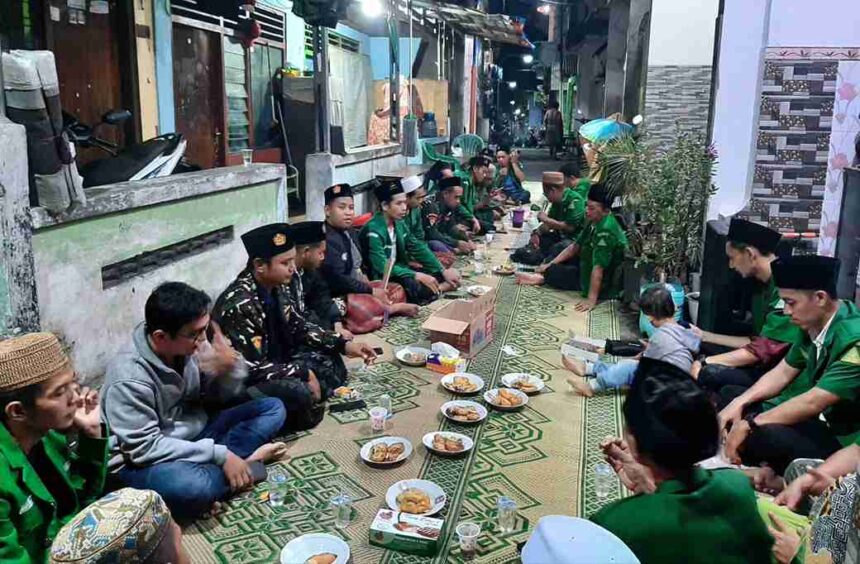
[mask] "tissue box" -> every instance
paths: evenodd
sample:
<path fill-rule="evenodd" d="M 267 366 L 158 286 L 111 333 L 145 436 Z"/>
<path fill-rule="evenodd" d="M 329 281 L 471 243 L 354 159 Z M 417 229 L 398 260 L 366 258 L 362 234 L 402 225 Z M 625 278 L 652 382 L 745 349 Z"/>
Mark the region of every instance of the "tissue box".
<path fill-rule="evenodd" d="M 422 325 L 422 329 L 428 332 L 431 342 L 441 341 L 455 347 L 467 358 L 472 358 L 488 344 L 492 341 L 494 328 L 494 309 L 496 294 L 495 288 L 483 295 L 473 300 L 457 300 L 450 303 L 436 312 Z"/>
<path fill-rule="evenodd" d="M 427 358 L 426 368 L 437 373 L 446 375 L 452 373 L 465 371 L 466 365 L 466 361 L 459 358 L 453 358 L 443 357 L 436 353 L 431 353 Z"/>
<path fill-rule="evenodd" d="M 371 525 L 369 533 L 369 541 L 371 545 L 422 556 L 434 556 L 439 549 L 444 521 L 440 519 L 418 516 L 386 509 L 380 509 Z"/>

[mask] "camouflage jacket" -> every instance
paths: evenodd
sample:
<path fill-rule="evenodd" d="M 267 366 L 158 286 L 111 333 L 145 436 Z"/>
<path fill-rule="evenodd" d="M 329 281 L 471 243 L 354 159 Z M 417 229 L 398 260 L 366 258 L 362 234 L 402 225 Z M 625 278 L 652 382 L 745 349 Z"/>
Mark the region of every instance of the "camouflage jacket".
<path fill-rule="evenodd" d="M 435 240 L 440 241 L 451 247 L 456 248 L 459 240 L 469 240 L 463 226 L 472 222 L 462 213 L 461 208 L 450 209 L 445 207 L 441 201 L 429 202 L 422 204 L 422 216 L 423 226 L 427 241 Z"/>
<path fill-rule="evenodd" d="M 212 315 L 237 351 L 242 354 L 249 368 L 249 385 L 262 381 L 295 376 L 307 381 L 308 371 L 303 363 L 277 362 L 271 358 L 270 351 L 272 337 L 267 320 L 266 306 L 251 270 L 245 269 L 220 295 L 213 309 Z M 334 332 L 325 330 L 305 319 L 296 306 L 288 285 L 275 289 L 274 294 L 281 312 L 285 341 L 279 344 L 285 356 L 298 353 L 303 348 L 333 354 L 343 353 L 346 341 Z"/>

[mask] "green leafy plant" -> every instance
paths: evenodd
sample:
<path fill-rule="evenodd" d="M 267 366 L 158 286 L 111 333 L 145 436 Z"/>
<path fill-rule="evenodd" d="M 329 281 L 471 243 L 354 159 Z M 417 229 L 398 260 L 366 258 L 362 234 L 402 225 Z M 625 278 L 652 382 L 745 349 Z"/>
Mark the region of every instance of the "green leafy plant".
<path fill-rule="evenodd" d="M 675 278 L 686 282 L 688 273 L 698 268 L 701 256 L 704 221 L 709 198 L 717 191 L 712 181 L 716 162 L 716 154 L 712 147 L 708 147 L 702 135 L 678 130 L 673 143 L 666 147 L 649 142 L 647 132 L 636 138 L 625 136 L 602 147 L 598 157 L 598 165 L 603 169 L 604 181 L 611 192 L 623 198 L 625 214 L 628 218 L 628 234 L 631 252 L 636 259 L 637 266 L 644 265 L 651 267 L 659 279 Z"/>

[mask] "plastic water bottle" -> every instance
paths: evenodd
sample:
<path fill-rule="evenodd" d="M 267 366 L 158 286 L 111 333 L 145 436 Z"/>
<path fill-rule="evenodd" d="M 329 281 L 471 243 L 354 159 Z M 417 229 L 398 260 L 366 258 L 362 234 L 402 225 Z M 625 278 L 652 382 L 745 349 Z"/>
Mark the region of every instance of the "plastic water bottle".
<path fill-rule="evenodd" d="M 596 497 L 600 500 L 606 499 L 612 492 L 615 486 L 615 477 L 613 468 L 607 462 L 600 462 L 594 466 L 594 489 Z"/>

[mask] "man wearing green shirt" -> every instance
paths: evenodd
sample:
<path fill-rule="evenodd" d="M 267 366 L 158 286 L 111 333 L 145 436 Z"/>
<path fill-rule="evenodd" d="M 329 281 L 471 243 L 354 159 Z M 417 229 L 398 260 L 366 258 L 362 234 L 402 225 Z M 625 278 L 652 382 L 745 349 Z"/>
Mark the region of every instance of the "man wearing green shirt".
<path fill-rule="evenodd" d="M 389 272 L 391 280 L 400 284 L 406 293 L 408 302 L 421 305 L 431 302 L 441 294 L 457 287 L 456 277 L 453 271 L 444 269 L 432 252 L 412 235 L 402 221 L 407 212 L 407 200 L 400 182 L 381 184 L 375 192 L 381 208 L 362 229 L 360 236 L 363 258 L 368 270 L 368 275 L 371 280 L 386 280 Z M 422 271 L 418 272 L 409 267 L 410 260 L 421 264 Z"/>
<path fill-rule="evenodd" d="M 585 204 L 587 196 L 587 188 L 584 192 L 566 186 L 564 172 L 544 172 L 542 180 L 544 196 L 551 203 L 548 212 L 541 211 L 537 216 L 541 223 L 532 234 L 530 242 L 514 252 L 511 258 L 516 262 L 536 265 L 554 258 L 577 238 L 585 225 Z"/>
<path fill-rule="evenodd" d="M 424 226 L 424 205 L 426 198 L 426 190 L 419 176 L 411 176 L 400 181 L 407 198 L 407 213 L 403 222 L 409 233 L 418 241 L 419 245 L 425 247 L 429 252 L 433 253 L 445 269 L 450 269 L 454 281 L 459 284 L 460 276 L 458 271 L 452 267 L 455 257 L 451 254 L 454 250 L 442 244 L 434 244 L 429 238 Z"/>
<path fill-rule="evenodd" d="M 438 249 L 452 251 L 462 254 L 468 254 L 476 249 L 476 244 L 470 241 L 466 225 L 469 223 L 462 211 L 461 201 L 463 196 L 463 188 L 459 177 L 453 176 L 439 180 L 435 202 L 425 202 L 422 207 L 422 218 L 424 231 L 430 247 L 434 250 Z"/>
<path fill-rule="evenodd" d="M 580 290 L 587 299 L 576 305 L 576 310 L 583 312 L 593 310 L 599 299 L 615 299 L 621 291 L 621 266 L 627 244 L 627 237 L 610 210 L 611 197 L 603 185 L 596 184 L 590 187 L 585 214 L 587 224 L 576 240 L 549 262 L 538 267 L 535 274 L 517 273 L 517 282 L 521 284 L 540 285 L 545 283 L 555 288 L 566 290 Z"/>
<path fill-rule="evenodd" d="M 0 562 L 22 564 L 45 562 L 48 548 L 61 527 L 87 505 L 99 498 L 104 487 L 108 457 L 108 441 L 100 419 L 98 395 L 95 391 L 81 390 L 75 382 L 75 373 L 57 338 L 51 333 L 32 333 L 0 342 Z M 66 433 L 77 431 L 77 444 L 74 448 Z"/>
<path fill-rule="evenodd" d="M 784 359 L 748 389 L 726 386 L 722 388 L 720 420 L 722 429 L 731 428 L 726 444 L 726 457 L 750 465 L 768 464 L 780 475 L 795 458 L 826 458 L 843 446 L 853 443 L 860 434 L 860 312 L 853 303 L 836 299 L 836 282 L 840 262 L 832 257 L 810 256 L 795 256 L 774 261 L 772 267 L 775 283 L 785 304 L 785 314 L 805 333 L 800 341 L 794 343 Z"/>
<path fill-rule="evenodd" d="M 776 260 L 775 252 L 781 239 L 779 232 L 743 219 L 733 218 L 729 228 L 726 249 L 730 267 L 745 278 L 754 278 L 759 284 L 753 299 L 753 337 L 729 337 L 703 332 L 703 338 L 736 345 L 736 349 L 726 353 L 706 357 L 694 364 L 692 374 L 704 388 L 717 393 L 726 385 L 750 386 L 784 357 L 792 344 L 802 339 L 802 332 L 783 312 L 784 305 L 773 280 L 771 263 Z"/>
<path fill-rule="evenodd" d="M 471 224 L 472 231 L 477 234 L 493 229 L 493 214 L 488 202 L 489 196 L 487 187 L 491 180 L 489 174 L 490 159 L 484 155 L 478 155 L 470 159 L 466 171 L 454 173 L 461 179 L 464 192 L 461 205 L 461 213 Z"/>

